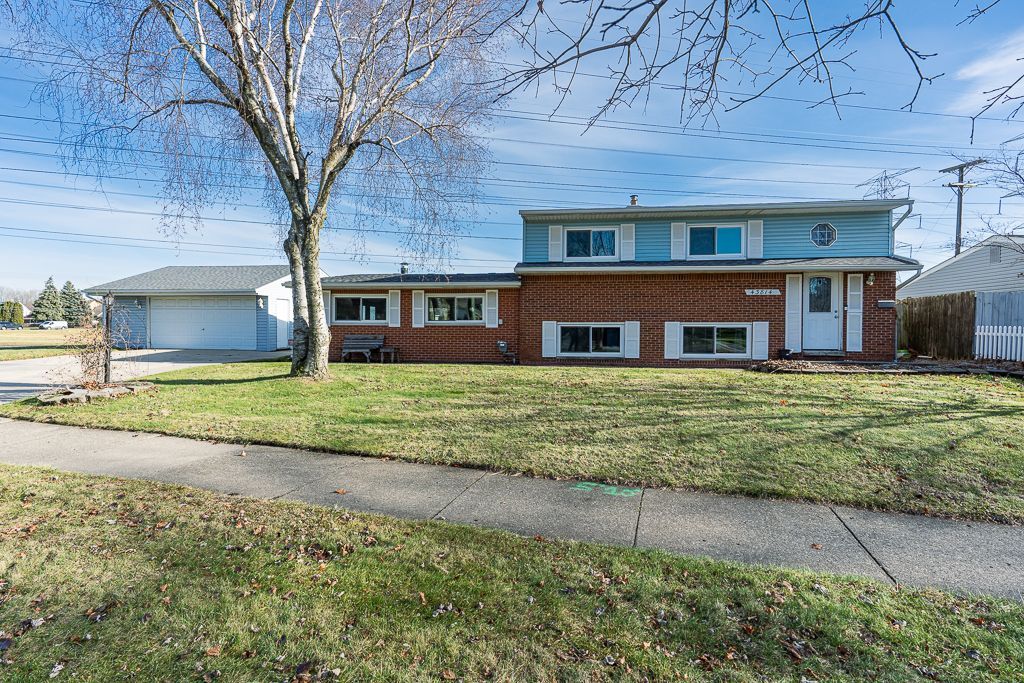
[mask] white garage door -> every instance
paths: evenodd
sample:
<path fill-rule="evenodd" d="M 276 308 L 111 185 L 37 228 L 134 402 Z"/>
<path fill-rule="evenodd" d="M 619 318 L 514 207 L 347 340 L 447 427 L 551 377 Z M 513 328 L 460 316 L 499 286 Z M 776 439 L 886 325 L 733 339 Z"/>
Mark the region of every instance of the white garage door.
<path fill-rule="evenodd" d="M 256 323 L 257 305 L 255 296 L 169 296 L 150 298 L 150 325 L 151 347 L 156 348 L 208 349 L 233 349 L 256 350 Z"/>

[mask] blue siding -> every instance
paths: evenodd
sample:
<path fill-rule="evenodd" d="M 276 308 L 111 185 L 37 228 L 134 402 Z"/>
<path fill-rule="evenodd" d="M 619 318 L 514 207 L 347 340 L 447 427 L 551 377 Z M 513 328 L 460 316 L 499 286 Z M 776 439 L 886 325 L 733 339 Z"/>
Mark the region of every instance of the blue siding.
<path fill-rule="evenodd" d="M 269 315 L 269 302 L 268 297 L 257 297 L 256 336 L 256 346 L 257 350 L 268 351 L 274 349 L 269 345 L 276 342 L 276 328 L 273 335 L 270 334 L 270 322 L 276 323 L 276 319 Z M 262 301 L 262 307 L 258 304 Z"/>
<path fill-rule="evenodd" d="M 890 213 L 883 211 L 874 213 L 840 214 L 817 216 L 800 215 L 764 218 L 764 258 L 806 258 L 840 256 L 890 256 Z M 663 261 L 671 259 L 671 221 L 637 221 L 636 225 L 636 261 Z M 525 262 L 546 262 L 548 258 L 548 224 L 525 224 L 523 253 Z M 837 228 L 837 240 L 830 248 L 820 248 L 811 243 L 809 234 L 812 227 L 818 222 L 830 222 Z M 702 220 L 688 217 L 687 223 L 733 224 L 747 222 L 748 215 Z M 603 222 L 567 223 L 566 227 L 589 227 L 613 225 L 618 223 Z"/>
<path fill-rule="evenodd" d="M 131 296 L 123 297 L 115 296 L 111 316 L 111 323 L 112 331 L 118 346 L 123 346 L 129 348 L 148 348 L 147 327 L 147 320 L 148 298 L 143 296 L 135 297 Z"/>
<path fill-rule="evenodd" d="M 529 262 L 542 262 L 548 260 L 548 230 L 549 226 L 546 224 L 524 225 L 524 261 Z"/>
<path fill-rule="evenodd" d="M 890 241 L 890 216 L 888 212 L 856 214 L 782 217 L 769 217 L 764 220 L 764 258 L 806 258 L 840 256 L 891 256 Z M 809 236 L 811 228 L 818 222 L 829 222 L 837 229 L 837 241 L 829 248 L 820 248 L 811 243 Z"/>
<path fill-rule="evenodd" d="M 643 261 L 662 261 L 671 259 L 671 231 L 669 222 L 643 222 L 636 224 L 635 233 L 635 252 L 636 260 Z"/>

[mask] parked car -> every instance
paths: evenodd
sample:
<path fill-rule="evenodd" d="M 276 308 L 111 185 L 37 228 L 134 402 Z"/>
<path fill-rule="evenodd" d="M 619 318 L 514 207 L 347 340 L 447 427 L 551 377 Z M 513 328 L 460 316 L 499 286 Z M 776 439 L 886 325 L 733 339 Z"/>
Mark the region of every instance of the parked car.
<path fill-rule="evenodd" d="M 68 325 L 66 321 L 60 320 L 56 320 L 52 321 L 44 321 L 39 324 L 39 329 L 53 330 L 56 329 L 67 329 Z"/>
<path fill-rule="evenodd" d="M 7 321 L 0 321 L 0 330 L 18 330 L 22 329 L 22 325 L 13 322 Z"/>

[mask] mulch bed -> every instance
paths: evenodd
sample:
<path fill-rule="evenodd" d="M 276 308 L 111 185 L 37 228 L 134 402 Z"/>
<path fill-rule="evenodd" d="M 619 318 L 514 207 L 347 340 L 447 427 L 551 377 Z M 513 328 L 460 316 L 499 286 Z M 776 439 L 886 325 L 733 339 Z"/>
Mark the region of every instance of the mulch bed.
<path fill-rule="evenodd" d="M 957 375 L 980 374 L 1007 376 L 1024 379 L 1024 363 L 1001 361 L 941 361 L 933 359 L 918 358 L 911 360 L 885 363 L 877 362 L 790 360 L 779 359 L 763 361 L 750 366 L 750 370 L 759 372 L 797 374 L 864 374 L 868 373 L 897 374 L 953 374 Z"/>

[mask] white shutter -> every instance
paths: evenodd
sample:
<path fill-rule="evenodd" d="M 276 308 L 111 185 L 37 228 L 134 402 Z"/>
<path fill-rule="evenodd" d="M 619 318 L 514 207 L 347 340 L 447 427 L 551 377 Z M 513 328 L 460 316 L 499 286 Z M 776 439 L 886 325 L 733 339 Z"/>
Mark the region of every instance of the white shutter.
<path fill-rule="evenodd" d="M 562 226 L 558 225 L 549 225 L 548 250 L 548 262 L 559 262 L 563 260 L 562 237 Z"/>
<path fill-rule="evenodd" d="M 802 348 L 802 276 L 798 274 L 788 274 L 786 278 L 785 307 L 785 340 L 786 348 L 792 352 L 800 352 Z"/>
<path fill-rule="evenodd" d="M 325 323 L 326 322 L 329 327 L 334 316 L 331 307 L 333 298 L 330 292 L 323 292 L 322 296 L 323 302 Z"/>
<path fill-rule="evenodd" d="M 625 358 L 635 359 L 640 357 L 640 321 L 627 321 L 624 325 L 624 354 Z"/>
<path fill-rule="evenodd" d="M 401 290 L 389 290 L 388 295 L 388 326 L 397 328 L 401 326 Z"/>
<path fill-rule="evenodd" d="M 755 259 L 759 259 L 763 257 L 763 220 L 749 220 L 747 226 L 747 258 Z"/>
<path fill-rule="evenodd" d="M 678 260 L 686 258 L 686 223 L 682 222 L 671 223 L 671 260 Z"/>
<path fill-rule="evenodd" d="M 417 328 L 422 328 L 425 324 L 425 295 L 423 290 L 414 290 L 412 293 L 412 327 Z"/>
<path fill-rule="evenodd" d="M 484 312 L 485 326 L 489 328 L 498 328 L 498 290 L 487 290 L 485 293 L 485 310 Z"/>
<path fill-rule="evenodd" d="M 620 224 L 620 239 L 619 260 L 624 261 L 630 261 L 635 260 L 635 224 Z"/>
<path fill-rule="evenodd" d="M 676 322 L 665 322 L 664 347 L 664 357 L 667 359 L 678 359 L 680 356 L 680 323 Z"/>
<path fill-rule="evenodd" d="M 554 321 L 544 321 L 542 324 L 542 357 L 548 358 L 557 356 L 556 348 L 557 336 L 557 323 Z"/>
<path fill-rule="evenodd" d="M 752 358 L 755 360 L 767 360 L 769 357 L 769 322 L 765 321 L 759 321 L 752 324 Z"/>
<path fill-rule="evenodd" d="M 846 350 L 850 352 L 862 352 L 863 301 L 864 297 L 863 286 L 864 274 L 848 274 L 847 279 L 848 283 L 847 306 L 847 318 L 846 325 L 847 329 Z"/>

